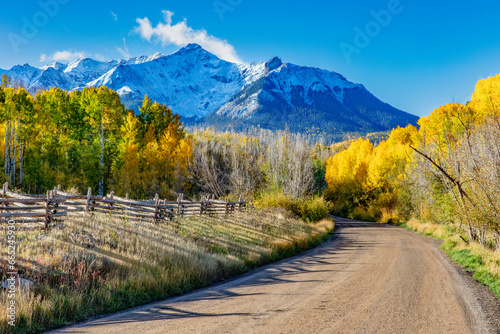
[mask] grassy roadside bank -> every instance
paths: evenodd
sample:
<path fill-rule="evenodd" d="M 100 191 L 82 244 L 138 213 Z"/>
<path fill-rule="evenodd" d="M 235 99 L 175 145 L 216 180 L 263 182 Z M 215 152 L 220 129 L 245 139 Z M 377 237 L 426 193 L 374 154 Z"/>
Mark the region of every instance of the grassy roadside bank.
<path fill-rule="evenodd" d="M 29 290 L 16 290 L 16 327 L 9 326 L 7 320 L 7 290 L 0 291 L 0 333 L 36 333 L 63 326 L 98 315 L 110 313 L 189 292 L 251 269 L 289 256 L 312 247 L 327 239 L 334 228 L 334 222 L 326 219 L 314 224 L 304 223 L 286 210 L 269 209 L 265 210 L 253 210 L 224 217 L 198 217 L 182 218 L 165 225 L 155 225 L 147 223 L 135 223 L 103 216 L 69 222 L 63 229 L 55 229 L 48 233 L 29 231 L 16 231 L 17 249 L 16 266 L 20 276 L 35 283 L 35 287 Z M 7 278 L 7 234 L 2 229 L 0 270 L 2 282 Z"/>
<path fill-rule="evenodd" d="M 494 292 L 497 297 L 500 297 L 500 252 L 491 249 L 475 242 L 469 242 L 466 237 L 467 233 L 464 229 L 460 229 L 459 225 L 449 224 L 446 225 L 424 222 L 414 219 L 412 219 L 406 223 L 401 223 L 397 225 L 418 233 L 438 239 L 443 240 L 441 247 L 455 263 L 465 268 L 465 270 L 473 273 L 473 277 L 479 282 L 487 286 Z"/>

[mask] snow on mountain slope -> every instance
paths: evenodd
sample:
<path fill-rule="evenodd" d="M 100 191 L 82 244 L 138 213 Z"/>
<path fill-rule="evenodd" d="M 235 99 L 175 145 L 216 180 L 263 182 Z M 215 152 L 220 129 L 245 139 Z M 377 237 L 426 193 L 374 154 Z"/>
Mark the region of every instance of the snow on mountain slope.
<path fill-rule="evenodd" d="M 47 89 L 53 87 L 58 87 L 70 91 L 87 87 L 93 87 L 106 86 L 117 91 L 120 95 L 124 104 L 130 109 L 137 110 L 146 94 L 152 99 L 171 106 L 175 112 L 185 117 L 195 117 L 200 118 L 218 109 L 228 101 L 232 96 L 264 75 L 266 63 L 256 62 L 248 66 L 228 62 L 220 59 L 205 50 L 197 44 L 190 44 L 171 55 L 166 56 L 160 53 L 117 61 L 102 62 L 87 58 L 78 60 L 68 64 L 53 63 L 38 69 L 27 65 L 14 67 L 6 73 L 21 82 L 26 89 Z"/>
<path fill-rule="evenodd" d="M 160 53 L 153 54 L 155 55 L 132 58 L 125 60 L 104 62 L 98 61 L 88 58 L 77 60 L 68 64 L 64 64 L 57 62 L 38 68 L 33 67 L 27 64 L 14 66 L 11 70 L 0 72 L 0 74 L 6 73 L 19 83 L 24 87 L 31 90 L 52 88 L 57 87 L 70 91 L 87 86 L 87 83 L 95 80 L 104 74 L 121 65 L 126 65 L 141 64 L 145 62 L 149 62 L 165 56 Z"/>
<path fill-rule="evenodd" d="M 386 131 L 398 126 L 405 126 L 409 124 L 416 124 L 417 117 L 397 109 L 381 101 L 372 94 L 362 85 L 349 82 L 341 74 L 316 68 L 300 66 L 288 63 L 282 64 L 280 58 L 273 58 L 265 64 L 264 75 L 251 84 L 246 86 L 218 110 L 204 118 L 202 125 L 208 126 L 217 125 L 219 129 L 245 130 L 251 127 L 260 127 L 274 130 L 289 128 L 291 132 L 306 133 L 342 133 L 355 131 L 364 133 Z"/>
<path fill-rule="evenodd" d="M 297 93 L 295 88 L 298 87 L 304 88 L 300 93 L 308 105 L 313 102 L 312 92 L 327 92 L 333 94 L 339 102 L 343 102 L 344 91 L 350 89 L 361 86 L 347 81 L 344 77 L 337 73 L 315 68 L 299 66 L 290 63 L 286 63 L 268 75 L 269 79 L 274 83 L 274 87 L 270 90 L 274 92 L 278 91 L 282 92 L 285 99 L 291 106 L 293 103 L 294 95 Z"/>
<path fill-rule="evenodd" d="M 339 102 L 342 104 L 345 90 L 351 89 L 362 86 L 348 81 L 338 73 L 333 72 L 310 67 L 298 66 L 290 63 L 282 64 L 280 58 L 274 58 L 266 63 L 262 63 L 261 67 L 266 75 L 264 80 L 254 81 L 254 85 L 250 84 L 236 96 L 218 110 L 216 112 L 217 115 L 233 118 L 248 117 L 259 108 L 261 104 L 259 101 L 264 101 L 271 102 L 276 100 L 275 95 L 279 95 L 291 108 L 304 105 L 313 106 L 315 93 L 331 94 Z M 264 83 L 266 83 L 267 89 L 263 91 Z M 299 99 L 303 100 L 298 102 Z"/>
<path fill-rule="evenodd" d="M 40 69 L 45 71 L 46 70 L 50 68 L 52 68 L 58 71 L 63 71 L 67 68 L 68 64 L 64 64 L 59 62 L 54 62 L 54 63 L 41 67 Z"/>
<path fill-rule="evenodd" d="M 37 76 L 33 79 L 28 87 L 37 89 L 42 88 L 58 87 L 67 90 L 72 90 L 72 83 L 71 78 L 65 75 L 62 70 L 58 70 L 52 67 L 48 67 L 47 69 L 43 71 Z"/>
<path fill-rule="evenodd" d="M 159 52 L 156 52 L 155 54 L 148 56 L 143 56 L 132 58 L 130 58 L 126 60 L 122 60 L 118 63 L 120 64 L 131 65 L 135 64 L 139 64 L 152 61 L 157 59 L 160 58 L 165 57 L 165 55 Z"/>
<path fill-rule="evenodd" d="M 37 79 L 42 72 L 42 70 L 31 66 L 27 64 L 23 65 L 17 65 L 10 69 L 7 73 L 15 82 L 23 85 L 24 87 L 29 88 L 33 85 L 30 84 Z"/>
<path fill-rule="evenodd" d="M 264 62 L 254 62 L 247 66 L 240 64 L 238 66 L 240 70 L 240 71 L 245 78 L 245 86 L 248 86 L 252 84 L 259 79 L 264 75 L 265 75 L 266 69 L 266 63 Z"/>
<path fill-rule="evenodd" d="M 202 117 L 219 108 L 230 98 L 258 76 L 259 63 L 249 67 L 244 67 L 222 60 L 195 44 L 190 44 L 171 55 L 157 58 L 143 63 L 117 67 L 91 82 L 87 86 L 96 87 L 104 85 L 119 92 L 123 101 L 127 106 L 137 108 L 146 93 L 152 99 L 169 105 L 177 113 L 186 117 Z"/>
<path fill-rule="evenodd" d="M 107 72 L 118 65 L 118 61 L 102 62 L 87 58 L 84 59 L 77 60 L 69 64 L 63 71 L 70 85 L 67 89 L 72 90 L 79 86 L 79 84 L 83 82 L 87 82 L 91 81 Z"/>

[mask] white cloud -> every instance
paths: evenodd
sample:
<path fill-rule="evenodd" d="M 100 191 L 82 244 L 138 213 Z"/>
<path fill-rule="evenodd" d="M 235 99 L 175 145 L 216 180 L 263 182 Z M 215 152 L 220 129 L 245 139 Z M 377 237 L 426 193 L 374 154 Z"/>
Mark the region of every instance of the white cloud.
<path fill-rule="evenodd" d="M 153 40 L 157 42 L 161 42 L 163 46 L 170 45 L 184 46 L 190 43 L 196 43 L 200 45 L 206 50 L 227 61 L 238 63 L 244 63 L 239 57 L 234 47 L 226 41 L 208 34 L 205 29 L 195 30 L 187 25 L 187 19 L 172 25 L 172 17 L 174 13 L 170 11 L 163 10 L 162 12 L 165 23 L 160 22 L 154 27 L 151 22 L 147 17 L 143 18 L 137 18 L 136 21 L 139 25 L 133 29 L 137 33 L 144 39 L 150 42 Z"/>
<path fill-rule="evenodd" d="M 85 52 L 81 51 L 71 52 L 73 51 L 62 50 L 64 51 L 57 51 L 53 53 L 53 54 L 49 56 L 46 54 L 41 54 L 40 57 L 40 62 L 54 61 L 61 62 L 69 62 L 87 57 L 87 54 Z"/>
<path fill-rule="evenodd" d="M 113 16 L 115 21 L 118 21 L 118 17 L 117 14 L 115 14 L 112 10 L 111 12 L 112 16 Z"/>
<path fill-rule="evenodd" d="M 123 49 L 119 47 L 116 47 L 116 50 L 126 59 L 127 59 L 131 58 L 128 48 L 126 44 L 126 40 L 127 39 L 123 38 Z"/>

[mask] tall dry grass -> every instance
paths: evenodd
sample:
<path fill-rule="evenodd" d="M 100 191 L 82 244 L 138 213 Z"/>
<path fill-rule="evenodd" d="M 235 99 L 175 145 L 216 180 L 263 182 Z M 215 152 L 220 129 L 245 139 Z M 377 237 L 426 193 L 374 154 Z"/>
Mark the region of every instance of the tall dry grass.
<path fill-rule="evenodd" d="M 449 228 L 447 230 L 446 225 L 427 222 L 425 222 L 412 218 L 406 224 L 412 229 L 417 232 L 422 234 L 431 236 L 439 239 L 443 239 L 447 237 L 452 235 Z"/>
<path fill-rule="evenodd" d="M 45 233 L 40 231 L 17 231 L 17 267 L 20 277 L 33 281 L 37 287 L 31 291 L 17 291 L 16 296 L 16 328 L 7 325 L 7 295 L 5 290 L 0 295 L 0 333 L 35 333 L 59 327 L 97 315 L 113 312 L 187 292 L 305 249 L 325 239 L 333 228 L 333 222 L 323 221 L 315 225 L 305 223 L 292 217 L 287 211 L 274 209 L 262 211 L 253 210 L 228 216 L 200 217 L 181 218 L 167 224 L 134 223 L 126 220 L 103 216 L 71 220 L 62 228 Z M 7 254 L 6 231 L 0 231 L 1 258 L 5 259 Z M 5 281 L 7 269 L 5 260 L 0 260 L 0 278 Z"/>

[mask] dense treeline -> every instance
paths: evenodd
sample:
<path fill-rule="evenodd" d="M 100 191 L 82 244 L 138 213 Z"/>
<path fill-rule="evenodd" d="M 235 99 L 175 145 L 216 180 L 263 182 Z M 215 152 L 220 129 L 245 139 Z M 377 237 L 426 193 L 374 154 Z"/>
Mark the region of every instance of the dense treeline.
<path fill-rule="evenodd" d="M 111 190 L 139 198 L 148 197 L 157 192 L 166 197 L 173 191 L 181 187 L 186 178 L 188 161 L 191 157 L 192 146 L 179 118 L 168 107 L 152 102 L 146 95 L 138 117 L 124 108 L 117 93 L 105 87 L 85 89 L 69 93 L 57 88 L 38 92 L 34 97 L 21 88 L 14 89 L 7 87 L 9 82 L 5 80 L 0 92 L 0 119 L 2 123 L 0 152 L 4 158 L 2 177 L 12 185 L 30 193 L 42 193 L 58 184 L 66 188 L 74 187 L 81 191 L 90 186 L 103 195 Z"/>
<path fill-rule="evenodd" d="M 326 177 L 329 187 L 325 195 L 334 202 L 335 211 L 339 214 L 358 218 L 384 220 L 407 219 L 412 216 L 435 222 L 455 222 L 467 226 L 471 240 L 496 248 L 500 248 L 500 199 L 498 195 L 500 188 L 500 75 L 495 77 L 479 81 L 470 102 L 465 105 L 454 103 L 443 106 L 433 111 L 430 116 L 419 119 L 419 129 L 412 126 L 393 130 L 388 139 L 375 147 L 367 140 L 360 139 L 352 143 L 348 149 L 330 158 L 327 165 Z"/>

